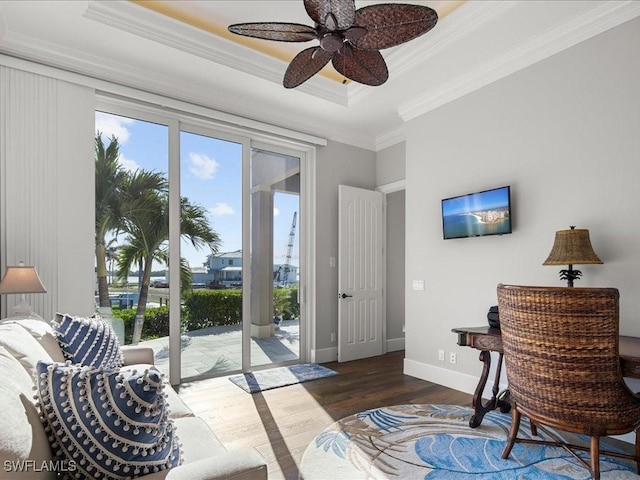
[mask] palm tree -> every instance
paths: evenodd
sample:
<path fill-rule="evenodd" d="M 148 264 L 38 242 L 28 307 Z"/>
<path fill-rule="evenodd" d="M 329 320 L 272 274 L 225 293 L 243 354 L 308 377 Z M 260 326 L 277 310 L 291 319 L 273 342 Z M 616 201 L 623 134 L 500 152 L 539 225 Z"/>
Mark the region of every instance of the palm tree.
<path fill-rule="evenodd" d="M 126 175 L 126 171 L 119 165 L 119 145 L 116 137 L 112 136 L 106 149 L 99 131 L 95 137 L 95 242 L 96 270 L 98 286 L 99 307 L 110 307 L 107 277 L 107 246 L 106 237 L 109 232 L 117 231 L 121 223 L 120 196 L 120 186 Z"/>
<path fill-rule="evenodd" d="M 117 262 L 119 253 L 120 246 L 116 245 L 117 237 L 113 237 L 106 245 L 105 254 L 105 258 L 108 265 L 108 273 L 109 275 L 108 280 L 108 284 L 113 283 L 113 278 L 114 264 Z"/>
<path fill-rule="evenodd" d="M 142 279 L 139 285 L 139 296 L 135 319 L 132 343 L 139 344 L 143 326 L 153 261 L 168 265 L 169 204 L 166 180 L 160 174 L 138 170 L 129 180 L 133 183 L 138 181 L 138 176 L 158 177 L 164 181 L 162 188 L 150 189 L 136 196 L 129 195 L 125 185 L 123 198 L 125 203 L 123 232 L 127 235 L 125 240 L 126 244 L 121 248 L 118 266 L 118 276 L 126 276 L 132 265 L 141 265 Z M 186 198 L 181 198 L 181 236 L 189 240 L 195 248 L 209 247 L 213 253 L 217 252 L 219 241 L 217 233 L 212 229 L 203 207 L 191 204 Z M 184 288 L 190 285 L 191 272 L 186 261 L 181 258 L 181 283 Z"/>

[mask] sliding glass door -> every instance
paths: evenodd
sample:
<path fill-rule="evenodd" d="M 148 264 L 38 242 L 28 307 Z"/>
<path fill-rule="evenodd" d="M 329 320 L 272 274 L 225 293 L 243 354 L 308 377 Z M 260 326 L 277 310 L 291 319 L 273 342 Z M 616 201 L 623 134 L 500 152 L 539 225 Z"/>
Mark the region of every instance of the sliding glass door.
<path fill-rule="evenodd" d="M 301 361 L 305 353 L 300 341 L 305 322 L 300 306 L 301 279 L 305 268 L 300 256 L 301 226 L 305 219 L 301 199 L 303 154 L 267 143 L 251 143 L 249 137 L 218 131 L 202 121 L 194 122 L 118 106 L 96 112 L 96 198 L 106 197 L 96 204 L 96 303 L 120 332 L 122 343 L 139 343 L 153 348 L 157 367 L 171 376 L 171 383 Z"/>

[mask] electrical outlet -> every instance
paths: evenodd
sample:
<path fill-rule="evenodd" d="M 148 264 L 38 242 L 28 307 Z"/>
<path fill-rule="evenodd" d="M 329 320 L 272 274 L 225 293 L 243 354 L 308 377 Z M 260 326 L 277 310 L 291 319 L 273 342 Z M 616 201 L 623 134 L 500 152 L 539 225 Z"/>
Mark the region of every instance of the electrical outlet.
<path fill-rule="evenodd" d="M 439 351 L 438 349 L 438 360 L 444 362 L 445 360 L 445 350 L 440 349 Z"/>
<path fill-rule="evenodd" d="M 449 359 L 450 363 L 452 364 L 456 364 L 457 358 L 456 353 L 454 352 L 450 352 Z"/>
<path fill-rule="evenodd" d="M 332 343 L 336 341 L 336 336 L 335 332 L 332 332 L 330 336 L 330 340 Z"/>

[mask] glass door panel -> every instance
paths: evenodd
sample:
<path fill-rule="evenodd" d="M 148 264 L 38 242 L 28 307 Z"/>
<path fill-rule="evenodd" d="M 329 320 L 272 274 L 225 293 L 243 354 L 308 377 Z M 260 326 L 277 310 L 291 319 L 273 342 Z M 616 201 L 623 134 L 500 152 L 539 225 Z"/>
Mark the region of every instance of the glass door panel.
<path fill-rule="evenodd" d="M 183 216 L 181 223 L 181 250 L 183 277 L 182 292 L 181 379 L 221 375 L 242 370 L 242 294 L 243 288 L 242 215 L 242 144 L 197 133 L 180 131 L 180 192 Z"/>
<path fill-rule="evenodd" d="M 299 250 L 300 187 L 300 158 L 263 149 L 253 148 L 251 152 L 251 306 L 251 366 L 297 362 L 300 357 L 299 341 L 300 337 L 300 309 L 298 297 L 300 259 Z"/>
<path fill-rule="evenodd" d="M 136 118 L 97 111 L 95 115 L 96 134 L 95 139 L 96 203 L 96 304 L 101 316 L 112 323 L 122 344 L 140 344 L 154 349 L 156 366 L 168 375 L 169 321 L 168 303 L 169 289 L 167 272 L 168 254 L 168 126 Z"/>

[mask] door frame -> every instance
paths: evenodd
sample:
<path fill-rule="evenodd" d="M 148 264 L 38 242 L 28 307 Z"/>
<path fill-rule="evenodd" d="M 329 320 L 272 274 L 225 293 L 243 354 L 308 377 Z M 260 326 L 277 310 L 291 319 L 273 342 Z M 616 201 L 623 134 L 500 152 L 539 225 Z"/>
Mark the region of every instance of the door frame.
<path fill-rule="evenodd" d="M 384 328 L 385 338 L 384 336 L 383 354 L 388 353 L 387 322 L 387 298 L 388 294 L 387 281 L 387 261 L 388 257 L 387 252 L 387 235 L 388 229 L 387 214 L 388 210 L 387 205 L 387 195 L 399 191 L 406 190 L 406 179 L 403 179 L 377 186 L 375 190 L 384 194 L 383 201 L 383 242 L 384 246 L 383 267 L 383 283 L 384 293 L 382 301 Z M 406 277 L 405 279 L 405 287 L 406 285 Z"/>

